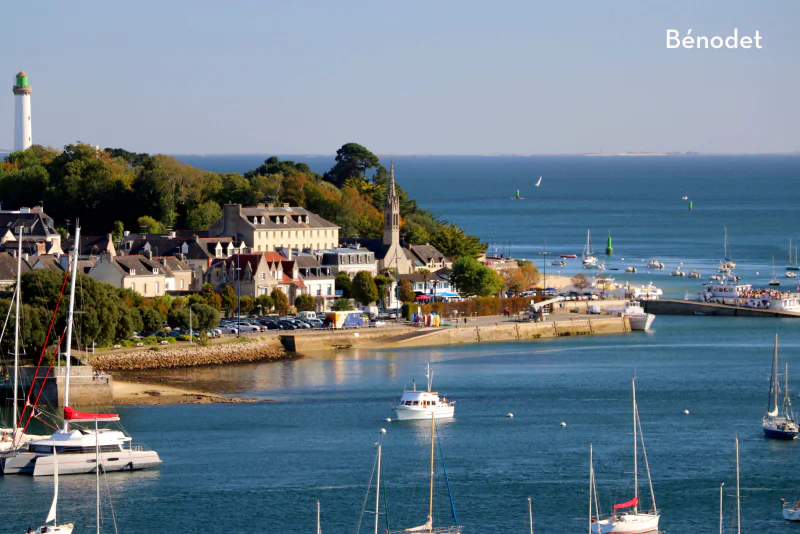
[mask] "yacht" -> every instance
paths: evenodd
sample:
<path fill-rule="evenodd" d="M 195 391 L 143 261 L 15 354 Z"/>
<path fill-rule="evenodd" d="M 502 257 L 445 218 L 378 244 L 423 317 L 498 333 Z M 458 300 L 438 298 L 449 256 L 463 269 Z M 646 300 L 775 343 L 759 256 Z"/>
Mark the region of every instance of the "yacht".
<path fill-rule="evenodd" d="M 592 250 L 590 235 L 590 231 L 587 229 L 587 241 L 582 254 L 582 262 L 585 267 L 593 267 L 597 266 L 598 259 L 594 254 Z"/>
<path fill-rule="evenodd" d="M 632 330 L 643 331 L 649 330 L 655 318 L 654 314 L 646 313 L 638 301 L 628 301 L 624 308 L 611 309 L 605 310 L 612 313 L 618 313 L 628 317 Z"/>
<path fill-rule="evenodd" d="M 412 420 L 427 420 L 434 416 L 438 419 L 453 418 L 454 416 L 455 401 L 449 401 L 444 397 L 439 397 L 437 392 L 432 391 L 432 382 L 433 374 L 428 363 L 426 372 L 427 386 L 427 391 L 418 391 L 416 387 L 416 382 L 414 381 L 413 389 L 404 391 L 400 401 L 393 409 L 397 419 L 401 421 Z"/>
<path fill-rule="evenodd" d="M 120 421 L 116 414 L 81 413 L 74 410 L 69 406 L 71 352 L 72 332 L 79 247 L 75 247 L 72 264 L 65 358 L 64 422 L 62 427 L 48 437 L 28 441 L 25 447 L 0 458 L 0 464 L 3 474 L 31 474 L 35 476 L 53 476 L 56 471 L 56 453 L 63 458 L 58 468 L 59 474 L 75 474 L 95 472 L 97 448 L 105 471 L 137 470 L 157 467 L 162 463 L 157 453 L 132 444 L 132 439 L 120 431 L 105 428 L 94 430 L 82 428 L 81 423 L 94 423 Z M 76 227 L 75 242 L 80 243 L 80 227 Z"/>
<path fill-rule="evenodd" d="M 664 264 L 655 259 L 652 259 L 647 265 L 648 268 L 653 269 L 662 269 L 664 268 Z"/>
<path fill-rule="evenodd" d="M 784 395 L 782 405 L 779 405 L 780 383 L 778 372 L 778 333 L 775 337 L 772 369 L 767 411 L 762 420 L 762 424 L 765 437 L 769 438 L 793 440 L 797 439 L 800 429 L 791 409 L 791 401 L 788 390 L 788 362 L 786 365 Z"/>

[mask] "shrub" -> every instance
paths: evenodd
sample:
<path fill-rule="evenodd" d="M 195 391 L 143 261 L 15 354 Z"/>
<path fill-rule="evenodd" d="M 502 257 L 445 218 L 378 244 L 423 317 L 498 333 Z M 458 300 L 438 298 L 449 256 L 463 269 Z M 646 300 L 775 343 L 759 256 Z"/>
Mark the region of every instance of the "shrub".
<path fill-rule="evenodd" d="M 184 334 L 177 336 L 176 340 L 179 341 L 185 342 L 190 340 L 190 338 L 188 334 Z"/>
<path fill-rule="evenodd" d="M 153 345 L 157 344 L 158 340 L 155 336 L 148 336 L 144 338 L 143 337 L 142 342 L 147 345 Z"/>
<path fill-rule="evenodd" d="M 118 343 L 123 347 L 130 347 L 135 346 L 135 342 L 131 340 L 123 339 L 125 340 L 122 340 Z"/>

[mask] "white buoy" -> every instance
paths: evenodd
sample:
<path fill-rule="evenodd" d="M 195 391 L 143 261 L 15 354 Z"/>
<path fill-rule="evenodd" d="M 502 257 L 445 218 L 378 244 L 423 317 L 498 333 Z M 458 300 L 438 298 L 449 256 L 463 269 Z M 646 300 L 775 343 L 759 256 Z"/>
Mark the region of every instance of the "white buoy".
<path fill-rule="evenodd" d="M 390 418 L 386 418 L 386 422 L 392 422 L 392 419 Z"/>
<path fill-rule="evenodd" d="M 512 413 L 508 413 L 507 416 L 509 418 L 513 418 L 514 416 L 514 414 Z"/>
<path fill-rule="evenodd" d="M 754 273 L 757 275 L 759 275 L 759 272 Z"/>
<path fill-rule="evenodd" d="M 386 431 L 383 427 L 381 430 L 381 434 L 385 434 L 386 432 Z"/>
<path fill-rule="evenodd" d="M 684 410 L 683 413 L 687 415 L 691 412 L 688 410 Z"/>
<path fill-rule="evenodd" d="M 561 422 L 560 426 L 562 427 L 566 427 L 567 426 L 566 422 Z"/>
<path fill-rule="evenodd" d="M 624 261 L 624 257 L 620 259 L 622 260 L 620 261 Z"/>

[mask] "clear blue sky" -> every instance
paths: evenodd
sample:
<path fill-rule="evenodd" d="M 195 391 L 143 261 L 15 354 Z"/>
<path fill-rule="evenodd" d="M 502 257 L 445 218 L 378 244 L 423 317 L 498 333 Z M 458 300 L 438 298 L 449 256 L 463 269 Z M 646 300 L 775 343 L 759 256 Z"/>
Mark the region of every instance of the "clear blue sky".
<path fill-rule="evenodd" d="M 331 154 L 346 141 L 360 142 L 379 154 L 562 153 L 644 151 L 764 152 L 800 150 L 800 31 L 800 3 L 796 0 L 761 2 L 739 0 L 599 1 L 323 1 L 194 1 L 140 2 L 11 2 L 4 4 L 0 72 L 8 85 L 0 91 L 0 148 L 11 148 L 13 131 L 13 74 L 25 68 L 33 88 L 33 141 L 58 147 L 76 140 L 137 151 L 177 153 Z M 694 35 L 728 35 L 735 26 L 748 35 L 760 29 L 764 50 L 666 50 L 666 28 L 692 29 Z"/>

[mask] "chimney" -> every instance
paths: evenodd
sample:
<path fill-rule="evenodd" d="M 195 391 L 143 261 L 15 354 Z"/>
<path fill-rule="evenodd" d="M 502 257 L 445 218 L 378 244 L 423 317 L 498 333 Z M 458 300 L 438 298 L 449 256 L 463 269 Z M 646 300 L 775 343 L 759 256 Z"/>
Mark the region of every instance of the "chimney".
<path fill-rule="evenodd" d="M 286 202 L 284 203 L 283 204 L 283 208 L 289 208 L 290 206 L 291 205 L 287 202 Z"/>
<path fill-rule="evenodd" d="M 177 234 L 175 230 L 171 230 L 168 235 L 169 235 L 170 238 L 176 238 L 177 236 Z"/>
<path fill-rule="evenodd" d="M 151 260 L 152 260 L 152 250 L 147 250 L 144 252 L 144 256 Z"/>
<path fill-rule="evenodd" d="M 130 231 L 126 230 L 124 230 L 123 233 L 123 237 L 128 237 L 130 235 Z"/>

